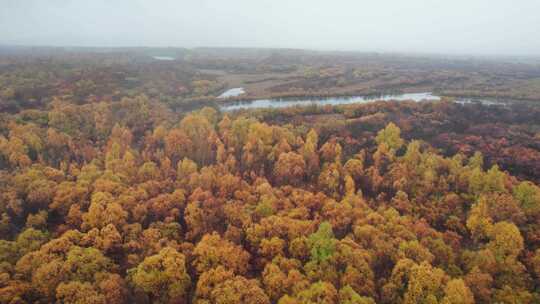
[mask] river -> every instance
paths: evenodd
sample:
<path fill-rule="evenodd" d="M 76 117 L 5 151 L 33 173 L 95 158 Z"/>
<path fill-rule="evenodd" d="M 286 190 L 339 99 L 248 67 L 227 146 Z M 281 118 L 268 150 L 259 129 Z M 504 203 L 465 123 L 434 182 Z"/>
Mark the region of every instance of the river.
<path fill-rule="evenodd" d="M 316 105 L 320 106 L 329 105 L 340 105 L 358 103 L 367 103 L 381 100 L 386 101 L 403 101 L 410 100 L 418 102 L 423 101 L 437 101 L 442 100 L 440 96 L 435 95 L 430 92 L 423 92 L 421 93 L 411 93 L 390 95 L 368 96 L 352 96 L 330 97 L 326 98 L 322 97 L 283 98 L 267 99 L 260 99 L 248 101 L 244 101 L 228 102 L 220 106 L 221 111 L 232 111 L 244 109 L 271 108 L 281 108 L 295 106 L 303 106 Z M 480 103 L 486 105 L 505 105 L 506 102 L 489 99 L 456 98 L 455 102 L 463 104 L 470 103 Z M 241 88 L 235 88 L 225 92 L 219 97 L 223 98 L 237 96 L 246 92 Z"/>

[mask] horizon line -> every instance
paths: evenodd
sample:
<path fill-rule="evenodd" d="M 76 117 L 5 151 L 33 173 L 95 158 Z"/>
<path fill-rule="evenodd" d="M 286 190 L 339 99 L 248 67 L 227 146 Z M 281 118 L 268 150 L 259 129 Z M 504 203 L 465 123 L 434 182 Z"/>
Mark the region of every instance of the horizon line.
<path fill-rule="evenodd" d="M 153 48 L 158 49 L 184 49 L 188 50 L 203 49 L 233 49 L 256 50 L 279 50 L 306 51 L 326 53 L 358 53 L 367 54 L 390 55 L 421 56 L 473 57 L 507 58 L 509 57 L 518 58 L 531 58 L 540 59 L 540 54 L 535 54 L 483 53 L 458 53 L 434 51 L 415 51 L 393 50 L 373 50 L 345 48 L 333 48 L 297 47 L 275 46 L 213 46 L 209 45 L 195 46 L 175 46 L 171 45 L 167 46 L 137 45 L 118 45 L 114 46 L 94 45 L 59 45 L 12 43 L 6 43 L 0 42 L 0 48 L 5 47 L 30 48 L 60 48 L 67 49 L 71 48 L 86 49 L 149 49 Z"/>

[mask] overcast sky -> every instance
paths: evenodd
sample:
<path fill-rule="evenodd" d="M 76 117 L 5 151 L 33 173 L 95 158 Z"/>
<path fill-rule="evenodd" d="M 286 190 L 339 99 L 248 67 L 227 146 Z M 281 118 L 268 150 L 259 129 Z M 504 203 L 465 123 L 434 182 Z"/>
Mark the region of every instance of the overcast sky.
<path fill-rule="evenodd" d="M 231 47 L 274 47 L 369 51 L 465 54 L 495 54 L 540 55 L 540 0 L 314 0 L 34 0 L 0 0 L 0 44 L 75 46 L 176 46 L 185 47 L 208 46 Z"/>

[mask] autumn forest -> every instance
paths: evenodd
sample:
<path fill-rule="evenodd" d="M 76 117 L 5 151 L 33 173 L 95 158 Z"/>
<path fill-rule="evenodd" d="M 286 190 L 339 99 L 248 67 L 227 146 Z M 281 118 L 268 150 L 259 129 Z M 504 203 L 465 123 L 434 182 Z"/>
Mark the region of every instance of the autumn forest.
<path fill-rule="evenodd" d="M 231 304 L 237 303 L 286 304 L 540 303 L 540 68 L 538 63 L 508 63 L 428 58 L 247 49 L 119 49 L 111 50 L 35 48 L 27 49 L 0 48 L 0 303 L 49 303 L 112 304 L 130 303 Z M 381 101 L 343 105 L 220 111 L 219 105 L 235 100 L 277 97 L 320 96 L 435 91 L 444 98 L 437 101 Z M 512 100 L 504 105 L 453 102 L 457 96 L 501 98 Z M 216 98 L 226 89 L 243 86 L 248 93 L 228 99 Z M 154 59 L 154 55 L 171 56 L 170 60 Z"/>

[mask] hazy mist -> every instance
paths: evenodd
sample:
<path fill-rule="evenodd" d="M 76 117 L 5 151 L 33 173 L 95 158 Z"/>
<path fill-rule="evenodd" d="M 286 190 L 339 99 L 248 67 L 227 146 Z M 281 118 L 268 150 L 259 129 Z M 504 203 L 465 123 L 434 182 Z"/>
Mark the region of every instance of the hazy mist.
<path fill-rule="evenodd" d="M 0 44 L 74 46 L 168 46 L 189 47 L 206 46 L 229 47 L 274 47 L 369 51 L 472 54 L 540 55 L 540 18 L 540 0 L 509 1 L 505 0 L 379 0 L 375 1 L 341 0 L 328 1 L 318 0 L 157 0 L 2 0 L 0 6 Z"/>

